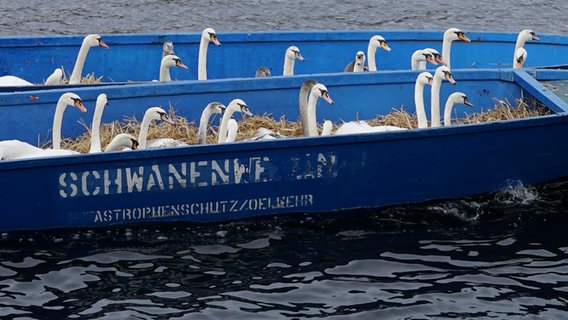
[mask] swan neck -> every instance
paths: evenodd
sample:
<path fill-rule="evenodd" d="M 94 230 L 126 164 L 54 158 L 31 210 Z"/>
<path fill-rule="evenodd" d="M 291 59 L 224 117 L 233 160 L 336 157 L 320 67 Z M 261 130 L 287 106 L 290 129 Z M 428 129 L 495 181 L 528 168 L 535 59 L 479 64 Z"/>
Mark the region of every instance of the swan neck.
<path fill-rule="evenodd" d="M 209 41 L 202 37 L 200 43 L 198 59 L 198 80 L 207 80 L 207 53 Z"/>
<path fill-rule="evenodd" d="M 444 126 L 451 126 L 451 115 L 454 103 L 451 99 L 448 99 L 446 102 L 444 110 Z"/>
<path fill-rule="evenodd" d="M 302 86 L 299 96 L 299 104 L 300 120 L 302 127 L 303 135 L 305 136 L 309 136 L 309 132 L 308 111 L 307 101 L 308 99 L 308 94 L 309 90 L 306 87 Z"/>
<path fill-rule="evenodd" d="M 286 56 L 284 63 L 283 74 L 284 76 L 293 75 L 294 73 L 294 65 L 295 59 L 291 59 L 287 57 Z"/>
<path fill-rule="evenodd" d="M 434 78 L 434 80 L 432 84 L 431 93 L 431 127 L 438 127 L 441 125 L 440 120 L 440 99 L 439 95 L 440 95 L 441 80 L 437 78 Z"/>
<path fill-rule="evenodd" d="M 140 127 L 140 131 L 138 140 L 139 144 L 139 149 L 146 149 L 147 138 L 149 129 L 149 126 L 151 121 L 148 116 L 144 116 Z"/>
<path fill-rule="evenodd" d="M 81 46 L 78 55 L 71 75 L 69 80 L 69 84 L 79 84 L 81 80 L 82 72 L 85 61 L 89 50 L 89 46 L 84 41 Z"/>
<path fill-rule="evenodd" d="M 450 65 L 451 51 L 451 45 L 452 41 L 445 38 L 444 38 L 443 42 L 442 53 L 442 59 L 446 62 L 446 66 L 451 69 Z"/>
<path fill-rule="evenodd" d="M 418 128 L 424 128 L 428 127 L 426 113 L 425 114 L 424 97 L 423 98 L 424 90 L 424 84 L 420 83 L 417 82 L 415 86 L 415 91 L 414 95 L 416 112 L 418 121 Z"/>
<path fill-rule="evenodd" d="M 164 82 L 171 81 L 170 68 L 164 63 L 163 62 L 160 66 L 160 72 L 159 81 Z"/>
<path fill-rule="evenodd" d="M 210 108 L 206 108 L 202 113 L 199 124 L 198 133 L 197 143 L 200 144 L 205 144 L 206 142 L 206 137 L 208 124 L 211 113 Z"/>
<path fill-rule="evenodd" d="M 233 108 L 229 107 L 225 110 L 225 112 L 222 118 L 218 137 L 218 143 L 221 143 L 226 142 L 227 136 L 227 128 L 229 119 L 231 119 L 233 114 L 235 111 Z"/>
<path fill-rule="evenodd" d="M 104 105 L 96 105 L 95 111 L 93 117 L 91 129 L 91 140 L 89 153 L 101 152 L 102 150 L 101 146 L 100 133 L 100 126 Z"/>
<path fill-rule="evenodd" d="M 369 43 L 367 53 L 368 65 L 369 71 L 377 71 L 376 60 L 376 54 L 377 48 Z"/>
<path fill-rule="evenodd" d="M 317 102 L 318 98 L 312 91 L 308 97 L 307 114 L 308 132 L 308 136 L 318 136 L 317 126 L 316 107 Z"/>
<path fill-rule="evenodd" d="M 65 103 L 60 99 L 57 104 L 54 116 L 52 131 L 52 148 L 55 149 L 60 149 L 61 145 L 61 129 L 62 123 L 63 113 L 66 107 Z"/>

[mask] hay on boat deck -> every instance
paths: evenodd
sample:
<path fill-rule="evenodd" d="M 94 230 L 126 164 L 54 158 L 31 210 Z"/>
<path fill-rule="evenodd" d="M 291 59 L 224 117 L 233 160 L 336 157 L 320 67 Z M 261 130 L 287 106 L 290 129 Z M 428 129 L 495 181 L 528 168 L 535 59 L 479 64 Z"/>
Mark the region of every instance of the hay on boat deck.
<path fill-rule="evenodd" d="M 533 117 L 550 114 L 550 110 L 539 102 L 533 99 L 527 102 L 522 99 L 517 99 L 515 106 L 507 100 L 497 100 L 493 108 L 488 110 L 470 114 L 465 113 L 465 118 L 452 118 L 453 124 L 466 124 Z M 261 116 L 246 117 L 238 120 L 239 127 L 236 141 L 245 139 L 255 133 L 259 128 L 264 127 L 288 137 L 303 137 L 301 124 L 297 121 L 286 120 L 284 116 L 277 120 L 273 118 L 271 114 L 265 114 Z M 148 132 L 148 139 L 171 138 L 190 144 L 195 144 L 197 140 L 198 123 L 188 121 L 185 117 L 176 115 L 171 106 L 168 112 L 175 124 L 173 125 L 160 121 L 151 123 Z M 101 144 L 103 149 L 111 140 L 114 136 L 120 133 L 130 133 L 138 138 L 141 121 L 133 117 L 125 117 L 122 122 L 114 121 L 100 126 Z M 417 128 L 417 121 L 416 114 L 411 114 L 402 107 L 393 109 L 388 115 L 378 115 L 373 119 L 365 120 L 371 125 L 388 125 L 406 128 Z M 72 139 L 66 138 L 61 142 L 64 148 L 84 153 L 88 152 L 90 148 L 90 125 L 82 122 L 87 131 L 80 136 Z M 210 120 L 207 133 L 207 143 L 216 143 L 221 115 L 214 115 Z M 333 124 L 335 129 L 341 124 Z"/>

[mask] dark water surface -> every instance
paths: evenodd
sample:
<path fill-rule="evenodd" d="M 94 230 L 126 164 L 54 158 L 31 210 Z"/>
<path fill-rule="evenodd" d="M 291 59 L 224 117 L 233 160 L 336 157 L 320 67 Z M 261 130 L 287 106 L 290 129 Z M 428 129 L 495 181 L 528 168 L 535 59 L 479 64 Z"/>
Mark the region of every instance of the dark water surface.
<path fill-rule="evenodd" d="M 1 234 L 0 242 L 0 319 L 564 319 L 568 318 L 568 180 L 532 187 L 512 180 L 501 192 L 481 198 L 334 214 L 273 217 L 225 224 L 196 225 L 182 223 L 101 229 Z M 467 30 L 517 31 L 530 27 L 538 33 L 568 34 L 567 1 L 400 1 L 258 1 L 73 1 L 53 0 L 44 2 L 0 0 L 0 35 L 66 34 L 199 31 L 208 26 L 215 28 L 217 32 L 302 29 L 442 29 L 452 26 Z"/>

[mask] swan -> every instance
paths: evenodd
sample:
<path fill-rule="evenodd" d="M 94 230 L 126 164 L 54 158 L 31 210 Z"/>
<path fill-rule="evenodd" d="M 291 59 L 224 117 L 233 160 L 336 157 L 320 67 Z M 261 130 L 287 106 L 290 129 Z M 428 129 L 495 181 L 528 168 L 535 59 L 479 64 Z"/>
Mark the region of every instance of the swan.
<path fill-rule="evenodd" d="M 171 81 L 170 68 L 173 67 L 178 67 L 184 69 L 188 69 L 188 67 L 184 64 L 183 63 L 179 57 L 175 55 L 166 55 L 161 61 L 160 68 L 159 81 L 162 82 L 167 82 Z"/>
<path fill-rule="evenodd" d="M 140 128 L 140 132 L 138 138 L 139 145 L 138 149 L 147 149 L 160 147 L 164 146 L 162 142 L 169 141 L 174 139 L 156 139 L 148 141 L 147 139 L 150 123 L 154 120 L 160 120 L 168 123 L 173 125 L 174 123 L 167 115 L 166 111 L 159 107 L 152 107 L 147 109 L 144 115 Z"/>
<path fill-rule="evenodd" d="M 44 149 L 36 147 L 26 142 L 18 140 L 5 140 L 0 142 L 0 160 L 7 160 L 24 159 L 45 157 L 67 155 L 75 155 L 80 153 L 75 151 L 63 149 Z"/>
<path fill-rule="evenodd" d="M 45 85 L 56 85 L 60 84 L 60 82 L 63 76 L 63 72 L 62 68 L 56 68 L 53 72 L 46 80 L 44 84 Z"/>
<path fill-rule="evenodd" d="M 388 45 L 386 40 L 381 36 L 380 35 L 376 35 L 372 37 L 371 37 L 369 41 L 367 50 L 368 66 L 369 71 L 377 71 L 376 60 L 376 54 L 377 48 L 381 48 L 390 53 L 391 49 Z"/>
<path fill-rule="evenodd" d="M 81 99 L 78 95 L 68 92 L 60 96 L 56 108 L 54 116 L 52 131 L 52 149 L 60 149 L 61 143 L 61 129 L 63 114 L 67 106 L 73 106 L 77 108 L 83 112 L 88 112 L 83 103 Z"/>
<path fill-rule="evenodd" d="M 202 32 L 200 43 L 198 61 L 198 80 L 207 80 L 207 51 L 209 42 L 213 42 L 216 46 L 221 46 L 221 45 L 213 28 L 205 28 Z"/>
<path fill-rule="evenodd" d="M 524 62 L 525 62 L 528 55 L 528 52 L 522 47 L 520 48 L 518 48 L 515 53 L 515 61 L 513 67 L 514 68 L 523 68 Z"/>
<path fill-rule="evenodd" d="M 442 59 L 442 55 L 436 50 L 432 48 L 426 48 L 422 50 L 424 51 L 431 54 L 433 57 L 435 62 L 436 62 L 435 65 L 437 65 L 436 63 L 438 63 L 442 65 L 446 65 L 446 62 Z M 422 70 L 426 69 L 426 61 L 420 61 L 419 65 L 419 69 L 423 69 Z"/>
<path fill-rule="evenodd" d="M 106 93 L 102 93 L 98 95 L 96 102 L 95 109 L 93 116 L 91 128 L 91 137 L 90 148 L 89 153 L 96 153 L 102 151 L 101 145 L 100 134 L 100 124 L 102 116 L 103 111 L 105 107 L 108 103 L 108 99 Z"/>
<path fill-rule="evenodd" d="M 361 72 L 365 71 L 365 62 L 366 58 L 364 52 L 359 50 L 356 54 L 355 60 L 352 61 L 345 67 L 344 72 Z"/>
<path fill-rule="evenodd" d="M 417 77 L 415 84 L 415 91 L 414 95 L 416 112 L 418 121 L 418 128 L 424 128 L 428 127 L 428 124 L 424 104 L 424 99 L 423 94 L 425 85 L 431 85 L 433 80 L 432 74 L 428 72 L 421 72 Z"/>
<path fill-rule="evenodd" d="M 218 143 L 226 142 L 228 134 L 228 128 L 227 128 L 229 120 L 235 112 L 240 112 L 245 115 L 252 116 L 252 114 L 249 110 L 248 107 L 244 101 L 240 99 L 233 99 L 229 104 L 226 109 L 222 118 L 218 138 Z"/>
<path fill-rule="evenodd" d="M 260 67 L 256 70 L 255 77 L 270 77 L 271 75 L 271 74 L 270 70 L 266 67 Z"/>
<path fill-rule="evenodd" d="M 303 118 L 306 120 L 301 123 L 304 132 L 306 126 L 308 135 L 303 134 L 306 136 L 318 136 L 317 120 L 316 113 L 317 99 L 321 98 L 330 104 L 334 104 L 334 101 L 330 97 L 327 87 L 325 85 L 316 82 L 311 86 L 310 93 L 307 100 L 302 100 L 302 96 L 300 94 L 300 111 L 302 113 L 304 109 L 306 114 Z M 306 106 L 302 106 L 302 104 L 307 104 Z M 326 124 L 327 127 L 329 124 Z"/>
<path fill-rule="evenodd" d="M 513 68 L 516 66 L 517 62 L 517 50 L 518 50 L 523 47 L 527 41 L 534 40 L 540 40 L 539 38 L 533 30 L 527 29 L 525 29 L 518 33 L 514 51 L 513 64 Z"/>
<path fill-rule="evenodd" d="M 442 57 L 445 62 L 447 67 L 450 68 L 451 49 L 451 45 L 453 41 L 459 40 L 467 42 L 471 42 L 471 40 L 466 36 L 464 32 L 459 29 L 455 28 L 449 28 L 444 32 L 443 41 L 442 53 Z"/>
<path fill-rule="evenodd" d="M 431 94 L 431 127 L 440 127 L 440 94 L 441 82 L 446 79 L 449 82 L 453 85 L 457 84 L 456 83 L 450 70 L 447 66 L 441 66 L 437 68 L 432 81 Z"/>
<path fill-rule="evenodd" d="M 411 70 L 425 70 L 426 68 L 426 62 L 430 62 L 434 65 L 438 65 L 432 53 L 426 50 L 420 49 L 421 50 L 417 50 L 412 54 L 411 59 Z"/>
<path fill-rule="evenodd" d="M 451 126 L 451 115 L 454 104 L 463 104 L 470 107 L 473 107 L 473 105 L 465 94 L 461 92 L 453 92 L 448 98 L 445 105 L 444 114 L 444 126 Z"/>
<path fill-rule="evenodd" d="M 139 145 L 138 140 L 133 136 L 129 134 L 125 133 L 121 133 L 116 135 L 106 147 L 103 152 L 119 151 L 124 148 L 132 150 L 137 150 Z"/>
<path fill-rule="evenodd" d="M 197 144 L 206 144 L 206 137 L 208 126 L 209 120 L 212 114 L 223 114 L 226 109 L 226 106 L 219 102 L 211 102 L 206 106 L 202 112 L 199 124 L 197 139 Z"/>
<path fill-rule="evenodd" d="M 294 75 L 294 69 L 295 61 L 296 59 L 304 63 L 305 59 L 301 54 L 300 51 L 297 46 L 291 46 L 289 47 L 288 47 L 285 53 L 285 57 L 283 71 L 283 75 L 285 76 Z"/>
<path fill-rule="evenodd" d="M 391 131 L 395 131 L 408 130 L 407 128 L 403 128 L 395 126 L 383 125 L 385 126 L 372 126 L 365 121 L 361 120 L 355 121 L 350 121 L 343 124 L 335 131 L 334 135 L 339 135 L 359 133 L 382 132 Z"/>
<path fill-rule="evenodd" d="M 69 80 L 69 84 L 80 84 L 82 72 L 88 51 L 92 47 L 100 46 L 106 49 L 110 48 L 109 47 L 98 34 L 90 34 L 84 38 L 77 57 L 74 68 L 71 75 Z"/>
<path fill-rule="evenodd" d="M 0 87 L 11 86 L 33 86 L 33 83 L 27 81 L 21 78 L 15 76 L 9 75 L 5 75 L 7 76 L 1 76 L 0 79 Z"/>
<path fill-rule="evenodd" d="M 167 40 L 163 43 L 162 50 L 162 58 L 163 58 L 168 55 L 175 55 L 173 41 L 169 40 Z"/>

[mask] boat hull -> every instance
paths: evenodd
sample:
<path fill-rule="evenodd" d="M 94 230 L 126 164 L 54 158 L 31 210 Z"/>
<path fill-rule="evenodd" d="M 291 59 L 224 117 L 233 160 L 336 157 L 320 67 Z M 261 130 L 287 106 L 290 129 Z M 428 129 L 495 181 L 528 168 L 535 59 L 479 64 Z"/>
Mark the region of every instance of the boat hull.
<path fill-rule="evenodd" d="M 78 227 L 99 227 L 127 223 L 169 221 L 209 222 L 235 220 L 267 215 L 338 211 L 360 208 L 373 208 L 476 195 L 499 190 L 509 181 L 520 181 L 528 185 L 568 176 L 568 146 L 560 141 L 568 134 L 568 104 L 526 72 L 509 70 L 466 70 L 455 72 L 457 87 L 443 84 L 442 97 L 458 88 L 466 92 L 477 108 L 486 108 L 496 99 L 536 98 L 550 109 L 552 115 L 458 126 L 339 136 L 293 138 L 274 141 L 257 141 L 95 154 L 0 162 L 0 191 L 5 199 L 0 227 L 1 231 Z M 308 78 L 299 77 L 244 81 L 210 81 L 202 86 L 183 84 L 146 87 L 142 85 L 110 86 L 104 89 L 110 100 L 110 116 L 135 113 L 140 117 L 147 105 L 166 100 L 177 108 L 179 114 L 195 120 L 204 105 L 215 98 L 224 102 L 237 97 L 243 98 L 255 114 L 271 113 L 275 118 L 285 114 L 289 120 L 297 116 L 299 85 Z M 406 106 L 411 111 L 415 72 L 393 72 L 379 76 L 329 75 L 318 77 L 319 82 L 326 84 L 335 103 L 332 107 L 318 104 L 318 119 L 351 120 L 358 116 L 363 119 L 390 111 L 394 107 Z M 37 92 L 40 99 L 2 107 L 2 113 L 30 117 L 38 127 L 50 127 L 53 101 L 64 91 Z M 43 130 L 20 133 L 18 123 L 2 122 L 4 139 L 8 136 L 31 139 L 43 134 Z M 88 106 L 104 88 L 78 90 Z M 6 101 L 25 100 L 28 93 L 0 95 Z"/>

